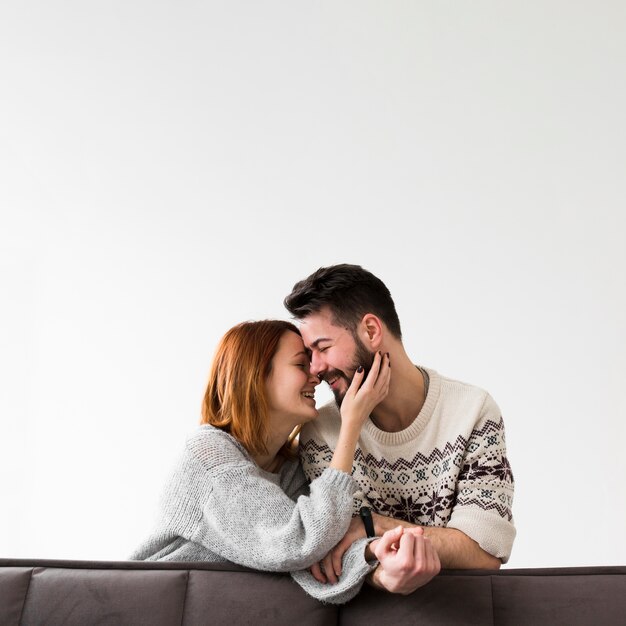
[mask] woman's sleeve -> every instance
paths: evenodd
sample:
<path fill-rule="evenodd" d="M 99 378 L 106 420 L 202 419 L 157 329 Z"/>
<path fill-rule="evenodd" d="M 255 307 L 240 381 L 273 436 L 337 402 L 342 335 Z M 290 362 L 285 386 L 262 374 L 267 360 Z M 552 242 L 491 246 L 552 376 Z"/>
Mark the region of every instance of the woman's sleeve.
<path fill-rule="evenodd" d="M 196 523 L 190 540 L 200 543 L 229 561 L 257 569 L 272 571 L 291 571 L 306 568 L 323 557 L 345 534 L 352 515 L 352 495 L 357 488 L 350 475 L 330 468 L 311 484 L 308 495 L 301 495 L 295 500 L 283 491 L 282 487 L 271 480 L 249 459 L 230 442 L 212 433 L 204 433 L 207 437 L 188 441 L 188 452 L 191 457 L 190 470 L 193 485 L 210 486 L 198 512 L 200 516 Z"/>
<path fill-rule="evenodd" d="M 311 574 L 309 570 L 301 570 L 291 573 L 292 578 L 302 587 L 307 594 L 323 602 L 333 604 L 342 604 L 352 599 L 360 590 L 367 575 L 374 570 L 378 563 L 377 561 L 367 562 L 364 556 L 365 548 L 372 539 L 364 538 L 353 543 L 343 556 L 342 565 L 342 573 L 336 584 L 323 584 L 317 581 Z"/>

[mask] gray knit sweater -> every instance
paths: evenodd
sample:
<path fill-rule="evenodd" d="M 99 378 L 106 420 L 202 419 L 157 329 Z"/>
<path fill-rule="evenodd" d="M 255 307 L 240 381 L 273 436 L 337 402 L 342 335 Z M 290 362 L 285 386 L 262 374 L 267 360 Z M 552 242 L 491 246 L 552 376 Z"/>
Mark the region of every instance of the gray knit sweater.
<path fill-rule="evenodd" d="M 358 487 L 349 474 L 329 468 L 309 485 L 299 463 L 295 461 L 286 461 L 277 475 L 261 469 L 237 440 L 219 429 L 207 425 L 201 427 L 189 438 L 164 492 L 154 530 L 129 558 L 137 560 L 232 562 L 260 570 L 289 572 L 307 593 L 324 602 L 343 603 L 355 596 L 374 565 L 365 561 L 364 551 L 367 540 L 356 541 L 344 556 L 342 576 L 336 585 L 318 583 L 305 568 L 320 560 L 346 533 L 352 514 L 352 496 Z"/>

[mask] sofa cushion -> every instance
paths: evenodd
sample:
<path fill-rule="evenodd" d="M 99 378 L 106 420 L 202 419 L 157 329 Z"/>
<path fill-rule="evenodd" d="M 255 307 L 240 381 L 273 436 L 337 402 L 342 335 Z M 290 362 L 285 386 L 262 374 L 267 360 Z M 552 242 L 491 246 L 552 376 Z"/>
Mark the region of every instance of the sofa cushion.
<path fill-rule="evenodd" d="M 189 584 L 183 626 L 203 626 L 209 623 L 215 624 L 260 625 L 296 624 L 300 626 L 325 626 L 338 623 L 338 608 L 333 605 L 324 605 L 307 595 L 288 575 L 252 572 L 229 572 L 227 576 L 221 571 L 196 571 L 190 571 Z"/>
<path fill-rule="evenodd" d="M 139 626 L 168 626 L 181 623 L 184 605 L 188 575 L 187 571 L 134 571 L 110 569 L 83 569 L 41 568 L 34 568 L 21 624 L 25 626 L 45 624 L 49 626 L 83 626 L 94 623 L 109 624 L 133 624 Z"/>
<path fill-rule="evenodd" d="M 319 626 L 338 623 L 338 607 L 321 603 L 310 597 L 286 574 L 264 573 L 226 563 L 171 563 L 126 561 L 118 562 L 0 559 L 0 624 L 10 626 L 50 625 L 86 626 L 91 624 L 204 626 L 209 623 L 230 626 L 235 624 Z"/>
<path fill-rule="evenodd" d="M 23 609 L 27 592 L 31 577 L 32 567 L 16 567 L 14 568 L 0 568 L 0 624 L 6 625 L 15 624 L 19 624 Z"/>
<path fill-rule="evenodd" d="M 407 596 L 390 595 L 365 586 L 359 596 L 343 606 L 324 605 L 311 598 L 287 575 L 262 573 L 229 564 L 201 563 L 106 562 L 0 559 L 0 625 L 5 626 L 53 625 L 137 624 L 189 626 L 250 624 L 278 626 L 289 625 L 373 624 L 464 625 L 506 626 L 515 624 L 622 625 L 626 614 L 626 567 L 592 567 L 487 571 L 444 571 L 426 586 Z"/>
<path fill-rule="evenodd" d="M 569 626 L 573 624 L 626 624 L 626 568 L 605 568 L 591 567 L 586 568 L 531 570 L 524 572 L 514 572 L 492 577 L 494 614 L 495 622 L 498 626 L 517 626 L 521 624 L 544 624 Z"/>
<path fill-rule="evenodd" d="M 422 626 L 445 626 L 461 624 L 469 626 L 489 626 L 493 624 L 491 582 L 489 576 L 469 576 L 465 574 L 449 574 L 444 572 L 425 586 L 406 596 L 395 595 L 365 587 L 357 597 L 347 604 L 341 614 L 341 624 L 348 626 L 360 626 L 371 622 L 371 615 L 384 616 L 384 623 L 393 624 L 418 624 Z"/>

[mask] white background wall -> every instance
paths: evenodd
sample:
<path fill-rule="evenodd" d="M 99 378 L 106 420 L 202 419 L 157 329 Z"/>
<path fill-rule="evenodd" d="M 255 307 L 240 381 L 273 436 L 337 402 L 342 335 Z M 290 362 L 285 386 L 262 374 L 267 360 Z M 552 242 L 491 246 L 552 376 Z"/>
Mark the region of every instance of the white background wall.
<path fill-rule="evenodd" d="M 509 567 L 625 564 L 626 313 L 625 309 L 626 7 L 622 1 L 323 2 L 281 1 L 176 2 L 128 1 L 2 2 L 0 13 L 0 556 L 123 560 L 149 529 L 162 483 L 187 434 L 195 427 L 212 352 L 223 331 L 244 318 L 287 317 L 281 301 L 294 283 L 318 267 L 337 262 L 359 263 L 382 278 L 394 294 L 410 356 L 446 375 L 488 388 L 503 410 L 516 483 L 515 512 L 518 534 Z"/>

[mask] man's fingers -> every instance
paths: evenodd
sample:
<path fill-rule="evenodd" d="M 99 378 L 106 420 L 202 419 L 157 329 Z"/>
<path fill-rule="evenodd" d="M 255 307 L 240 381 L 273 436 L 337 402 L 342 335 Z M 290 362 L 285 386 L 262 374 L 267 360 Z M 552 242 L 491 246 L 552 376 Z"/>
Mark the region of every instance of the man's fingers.
<path fill-rule="evenodd" d="M 427 562 L 425 542 L 428 540 L 422 535 L 417 535 L 413 534 L 414 541 L 413 552 L 417 567 L 425 566 Z"/>
<path fill-rule="evenodd" d="M 430 582 L 440 571 L 440 562 L 436 551 L 430 539 L 425 536 L 423 528 L 419 527 L 404 528 L 400 527 L 384 534 L 379 541 L 383 542 L 387 552 L 375 550 L 380 564 L 377 569 L 378 580 L 383 588 L 395 593 L 408 594 Z M 397 545 L 397 551 L 393 550 L 393 545 Z"/>
<path fill-rule="evenodd" d="M 398 552 L 398 556 L 408 562 L 414 560 L 415 542 L 420 538 L 416 538 L 414 534 L 410 533 L 403 533 L 402 537 L 400 538 Z"/>
<path fill-rule="evenodd" d="M 438 554 L 433 544 L 429 539 L 425 538 L 424 540 L 425 548 L 425 556 L 427 565 L 430 571 L 433 571 L 435 574 L 439 572 L 441 568 L 441 566 Z"/>
<path fill-rule="evenodd" d="M 415 536 L 414 555 L 414 565 L 416 574 L 426 575 L 429 579 L 438 574 L 441 568 L 438 555 L 430 539 L 422 535 L 423 536 Z"/>
<path fill-rule="evenodd" d="M 403 527 L 399 525 L 395 528 L 384 533 L 378 542 L 374 550 L 378 560 L 383 556 L 395 550 L 392 546 L 398 543 L 404 531 Z"/>

